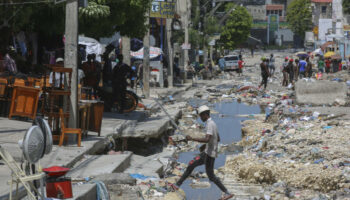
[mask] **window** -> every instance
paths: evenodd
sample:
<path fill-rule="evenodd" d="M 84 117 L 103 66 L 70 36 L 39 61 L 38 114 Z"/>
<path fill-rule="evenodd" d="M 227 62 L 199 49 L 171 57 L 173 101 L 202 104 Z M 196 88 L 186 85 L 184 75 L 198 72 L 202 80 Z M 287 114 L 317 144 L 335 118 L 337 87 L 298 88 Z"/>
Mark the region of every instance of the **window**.
<path fill-rule="evenodd" d="M 279 16 L 282 16 L 282 10 L 279 10 Z"/>
<path fill-rule="evenodd" d="M 327 6 L 322 6 L 321 9 L 322 9 L 322 13 L 325 14 L 327 11 Z"/>
<path fill-rule="evenodd" d="M 267 10 L 266 14 L 267 16 L 270 15 L 270 10 Z"/>

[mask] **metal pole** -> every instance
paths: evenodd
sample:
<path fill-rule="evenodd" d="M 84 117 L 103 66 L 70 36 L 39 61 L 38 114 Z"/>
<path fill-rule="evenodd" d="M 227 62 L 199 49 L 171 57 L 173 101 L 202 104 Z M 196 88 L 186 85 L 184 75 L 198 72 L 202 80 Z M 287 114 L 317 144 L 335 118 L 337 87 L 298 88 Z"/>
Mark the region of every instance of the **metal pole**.
<path fill-rule="evenodd" d="M 70 111 L 69 120 L 70 127 L 77 127 L 78 125 L 78 72 L 77 74 L 78 68 L 78 58 L 77 60 L 78 51 L 77 53 L 78 47 L 78 0 L 70 0 L 66 2 L 66 8 L 65 41 L 65 68 L 72 68 L 71 92 L 70 99 L 71 103 L 71 107 Z"/>
<path fill-rule="evenodd" d="M 167 42 L 168 58 L 168 68 L 167 72 L 168 80 L 168 87 L 173 87 L 173 51 L 171 43 L 171 25 L 172 19 L 166 19 L 167 38 Z"/>

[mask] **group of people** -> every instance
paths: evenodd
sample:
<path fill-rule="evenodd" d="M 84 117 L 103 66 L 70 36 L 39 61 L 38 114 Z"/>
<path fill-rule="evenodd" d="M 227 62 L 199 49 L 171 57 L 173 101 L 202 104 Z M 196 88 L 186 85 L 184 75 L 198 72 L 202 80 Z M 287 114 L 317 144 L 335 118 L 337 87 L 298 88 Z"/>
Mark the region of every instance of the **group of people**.
<path fill-rule="evenodd" d="M 293 83 L 299 79 L 297 78 L 304 78 L 308 77 L 309 78 L 311 77 L 313 72 L 312 69 L 312 64 L 309 57 L 301 57 L 300 60 L 291 58 L 285 57 L 284 61 L 281 68 L 282 68 L 282 72 L 283 76 L 282 86 L 288 86 L 288 84 L 295 84 Z"/>

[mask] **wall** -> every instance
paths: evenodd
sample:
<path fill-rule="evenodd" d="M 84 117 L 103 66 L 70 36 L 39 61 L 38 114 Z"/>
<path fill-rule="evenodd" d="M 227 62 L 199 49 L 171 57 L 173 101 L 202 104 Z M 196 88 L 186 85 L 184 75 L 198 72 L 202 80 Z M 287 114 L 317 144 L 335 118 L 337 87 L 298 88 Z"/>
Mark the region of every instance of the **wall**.
<path fill-rule="evenodd" d="M 265 5 L 247 5 L 246 7 L 249 13 L 252 15 L 254 21 L 255 20 L 265 20 L 266 18 L 266 9 Z"/>
<path fill-rule="evenodd" d="M 312 10 L 312 21 L 315 27 L 319 25 L 319 19 L 325 19 L 332 18 L 332 7 L 330 3 L 313 3 L 311 4 Z M 326 11 L 324 14 L 322 11 L 322 7 L 325 6 L 326 6 Z"/>

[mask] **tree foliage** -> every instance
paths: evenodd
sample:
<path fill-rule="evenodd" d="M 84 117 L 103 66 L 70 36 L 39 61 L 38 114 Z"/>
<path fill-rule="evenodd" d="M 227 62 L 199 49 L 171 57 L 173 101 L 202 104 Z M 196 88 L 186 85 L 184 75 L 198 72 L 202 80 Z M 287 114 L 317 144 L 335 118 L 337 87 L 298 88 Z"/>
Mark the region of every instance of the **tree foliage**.
<path fill-rule="evenodd" d="M 131 37 L 137 37 L 141 38 L 146 32 L 147 28 L 145 25 L 146 18 L 145 13 L 149 10 L 150 6 L 151 0 L 89 0 L 88 7 L 79 9 L 79 33 L 87 36 L 96 38 L 109 36 L 118 31 L 123 35 Z M 7 27 L 6 29 L 16 32 L 20 30 L 39 32 L 43 34 L 50 35 L 54 34 L 63 35 L 65 26 L 65 4 L 53 4 L 51 0 L 47 3 L 18 5 L 0 5 L 0 29 Z M 8 0 L 0 0 L 0 3 L 8 3 Z"/>
<path fill-rule="evenodd" d="M 235 10 L 231 12 L 222 31 L 220 38 L 220 41 L 226 49 L 233 49 L 238 45 L 246 41 L 250 33 L 250 31 L 252 24 L 252 18 L 251 16 L 245 7 L 235 5 L 231 3 L 226 6 L 226 11 L 228 11 L 234 6 L 235 6 Z"/>
<path fill-rule="evenodd" d="M 89 0 L 89 7 L 87 8 L 81 9 L 82 12 L 80 16 L 80 32 L 81 32 L 88 36 L 97 38 L 105 36 L 111 36 L 115 31 L 120 31 L 121 35 L 126 35 L 130 37 L 135 37 L 142 38 L 148 29 L 145 25 L 146 18 L 145 13 L 149 10 L 150 6 L 151 0 L 117 0 L 119 1 L 111 0 Z M 110 10 L 108 12 L 107 6 Z"/>
<path fill-rule="evenodd" d="M 291 30 L 296 34 L 303 38 L 305 37 L 305 33 L 306 31 L 311 29 L 312 25 L 312 16 L 311 5 L 310 0 L 293 0 L 287 9 L 287 21 Z"/>
<path fill-rule="evenodd" d="M 343 0 L 342 5 L 343 5 L 343 9 L 344 13 L 349 14 L 350 14 L 350 0 Z"/>

